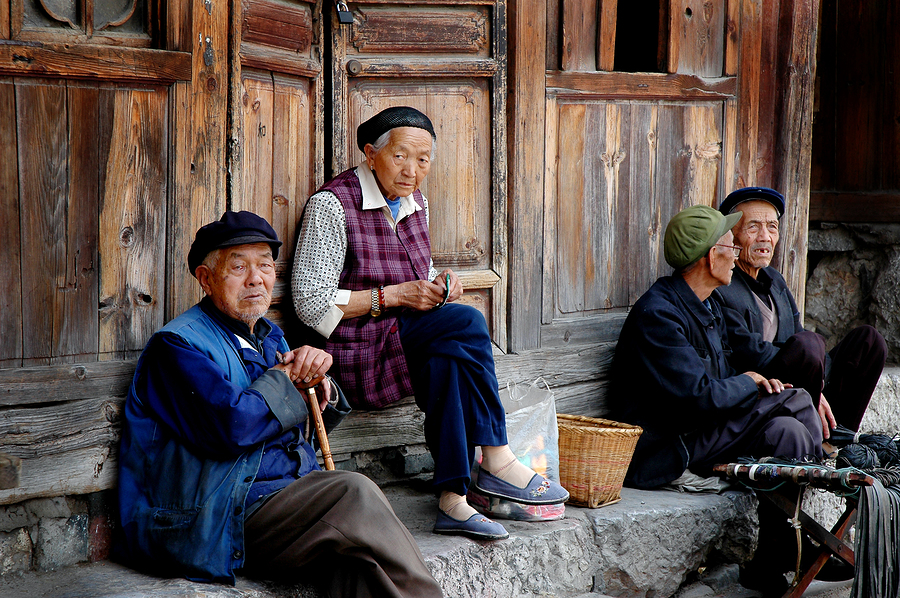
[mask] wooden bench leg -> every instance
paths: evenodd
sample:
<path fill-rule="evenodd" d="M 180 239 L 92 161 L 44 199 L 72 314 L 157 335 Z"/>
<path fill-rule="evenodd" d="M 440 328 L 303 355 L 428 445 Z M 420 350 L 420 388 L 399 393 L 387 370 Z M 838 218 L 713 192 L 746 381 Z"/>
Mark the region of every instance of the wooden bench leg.
<path fill-rule="evenodd" d="M 799 598 L 804 593 L 815 577 L 823 568 L 832 553 L 851 565 L 855 567 L 855 556 L 852 547 L 841 539 L 856 520 L 857 502 L 848 498 L 848 505 L 831 531 L 827 530 L 801 509 L 799 511 L 799 519 L 802 530 L 809 536 L 820 543 L 816 558 L 812 564 L 804 571 L 800 571 L 800 577 L 784 595 L 783 598 Z M 768 500 L 789 516 L 794 517 L 799 502 L 802 503 L 802 493 L 797 500 L 778 492 L 757 492 L 758 495 Z"/>

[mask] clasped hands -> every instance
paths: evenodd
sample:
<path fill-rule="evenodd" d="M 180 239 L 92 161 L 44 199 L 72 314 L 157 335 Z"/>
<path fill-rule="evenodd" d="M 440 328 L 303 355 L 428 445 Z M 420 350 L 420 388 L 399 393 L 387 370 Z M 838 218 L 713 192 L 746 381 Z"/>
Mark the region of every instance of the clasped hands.
<path fill-rule="evenodd" d="M 326 376 L 333 362 L 332 356 L 324 350 L 305 345 L 291 351 L 281 354 L 279 361 L 273 368 L 284 372 L 299 391 L 319 386 L 322 392 L 318 394 L 320 409 L 324 411 L 331 397 L 332 388 Z"/>
<path fill-rule="evenodd" d="M 433 281 L 421 280 L 408 281 L 395 286 L 385 287 L 385 293 L 393 295 L 388 302 L 389 306 L 397 305 L 423 311 L 429 310 L 448 302 L 456 301 L 463 293 L 463 286 L 457 275 L 450 269 L 445 269 Z M 448 275 L 449 277 L 449 293 L 446 292 Z"/>

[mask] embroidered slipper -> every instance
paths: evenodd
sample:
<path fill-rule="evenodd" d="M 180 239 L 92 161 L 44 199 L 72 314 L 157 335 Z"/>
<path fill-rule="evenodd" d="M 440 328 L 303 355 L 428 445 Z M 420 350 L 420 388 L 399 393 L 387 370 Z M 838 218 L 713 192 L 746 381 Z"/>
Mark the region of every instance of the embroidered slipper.
<path fill-rule="evenodd" d="M 505 539 L 510 536 L 503 526 L 477 513 L 465 521 L 456 520 L 439 509 L 433 533 L 440 534 L 464 535 L 479 540 L 494 540 Z"/>
<path fill-rule="evenodd" d="M 474 481 L 474 486 L 480 493 L 490 496 L 529 505 L 541 505 L 563 503 L 569 499 L 569 493 L 558 483 L 548 480 L 536 473 L 525 488 L 519 488 L 495 476 L 483 469 L 480 469 Z"/>

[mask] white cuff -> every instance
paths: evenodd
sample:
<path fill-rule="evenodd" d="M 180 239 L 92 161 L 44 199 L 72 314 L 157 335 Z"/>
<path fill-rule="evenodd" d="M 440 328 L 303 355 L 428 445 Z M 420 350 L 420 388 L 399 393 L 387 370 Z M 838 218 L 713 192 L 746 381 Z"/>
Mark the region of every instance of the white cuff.
<path fill-rule="evenodd" d="M 352 291 L 344 289 L 338 289 L 336 293 L 335 300 L 335 305 L 345 305 L 349 304 L 351 296 Z"/>
<path fill-rule="evenodd" d="M 331 334 L 343 317 L 344 313 L 340 308 L 333 304 L 319 323 L 314 329 L 325 338 L 329 338 Z"/>

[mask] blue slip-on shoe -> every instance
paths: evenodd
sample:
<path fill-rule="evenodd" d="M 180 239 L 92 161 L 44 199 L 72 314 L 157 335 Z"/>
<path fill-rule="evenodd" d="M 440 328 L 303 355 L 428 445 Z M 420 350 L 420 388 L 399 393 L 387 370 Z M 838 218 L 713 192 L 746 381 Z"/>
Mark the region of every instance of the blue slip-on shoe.
<path fill-rule="evenodd" d="M 503 526 L 477 513 L 464 521 L 456 520 L 439 509 L 433 532 L 439 534 L 463 535 L 480 540 L 496 540 L 505 539 L 510 536 Z"/>
<path fill-rule="evenodd" d="M 478 473 L 474 481 L 475 488 L 483 494 L 494 497 L 529 505 L 542 505 L 562 503 L 569 499 L 569 493 L 558 483 L 546 479 L 536 473 L 525 488 L 519 488 L 491 474 L 482 468 Z"/>

